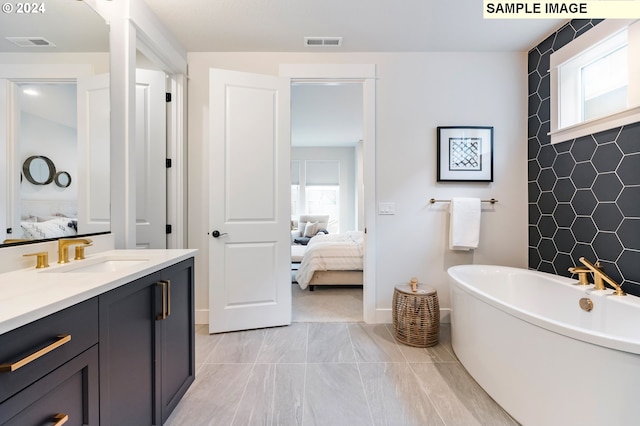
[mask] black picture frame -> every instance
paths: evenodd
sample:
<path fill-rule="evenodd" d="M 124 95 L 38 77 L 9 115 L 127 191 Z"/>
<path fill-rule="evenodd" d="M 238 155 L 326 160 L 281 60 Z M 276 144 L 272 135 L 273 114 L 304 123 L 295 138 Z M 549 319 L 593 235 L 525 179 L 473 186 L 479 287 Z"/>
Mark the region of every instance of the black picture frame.
<path fill-rule="evenodd" d="M 494 128 L 490 126 L 438 126 L 437 131 L 437 182 L 451 181 L 462 182 L 493 182 L 493 134 Z"/>

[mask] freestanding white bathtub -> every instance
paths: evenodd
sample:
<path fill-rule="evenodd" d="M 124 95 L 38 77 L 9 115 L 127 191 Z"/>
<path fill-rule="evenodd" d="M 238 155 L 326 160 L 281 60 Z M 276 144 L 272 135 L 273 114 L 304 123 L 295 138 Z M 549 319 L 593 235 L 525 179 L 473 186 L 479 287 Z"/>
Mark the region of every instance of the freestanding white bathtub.
<path fill-rule="evenodd" d="M 640 425 L 640 411 L 635 404 L 640 393 L 640 298 L 633 296 L 612 296 L 612 290 L 595 291 L 592 286 L 580 286 L 576 280 L 540 272 L 508 267 L 481 265 L 462 265 L 449 268 L 452 311 L 452 344 L 457 357 L 472 376 L 508 413 L 525 426 L 551 425 L 572 426 L 617 426 Z M 579 307 L 581 298 L 590 298 L 594 308 L 588 312 Z"/>

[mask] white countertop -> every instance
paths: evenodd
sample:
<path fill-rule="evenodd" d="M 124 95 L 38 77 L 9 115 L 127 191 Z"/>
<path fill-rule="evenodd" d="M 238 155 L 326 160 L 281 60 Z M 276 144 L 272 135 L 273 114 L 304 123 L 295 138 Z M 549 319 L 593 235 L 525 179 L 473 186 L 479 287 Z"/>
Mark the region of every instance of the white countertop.
<path fill-rule="evenodd" d="M 61 266 L 53 261 L 48 268 L 38 269 L 32 267 L 0 274 L 0 334 L 4 333 L 101 294 L 137 279 L 194 256 L 197 250 L 193 249 L 172 249 L 168 250 L 110 250 L 86 256 L 86 260 L 72 261 Z M 70 269 L 77 268 L 104 260 L 106 258 L 129 259 L 145 260 L 125 267 L 115 271 L 105 272 L 64 272 Z"/>

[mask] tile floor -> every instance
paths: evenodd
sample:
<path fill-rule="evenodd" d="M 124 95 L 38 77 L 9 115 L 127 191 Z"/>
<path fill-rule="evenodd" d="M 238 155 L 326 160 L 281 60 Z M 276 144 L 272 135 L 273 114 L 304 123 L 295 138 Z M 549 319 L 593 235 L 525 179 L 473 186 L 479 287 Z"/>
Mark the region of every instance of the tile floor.
<path fill-rule="evenodd" d="M 386 425 L 518 425 L 475 382 L 457 361 L 451 348 L 449 324 L 442 324 L 439 344 L 431 348 L 413 348 L 395 342 L 390 325 L 357 323 L 295 323 L 287 327 L 208 335 L 206 326 L 196 326 L 196 357 L 197 373 L 195 381 L 165 425 L 325 425 L 329 426 Z"/>

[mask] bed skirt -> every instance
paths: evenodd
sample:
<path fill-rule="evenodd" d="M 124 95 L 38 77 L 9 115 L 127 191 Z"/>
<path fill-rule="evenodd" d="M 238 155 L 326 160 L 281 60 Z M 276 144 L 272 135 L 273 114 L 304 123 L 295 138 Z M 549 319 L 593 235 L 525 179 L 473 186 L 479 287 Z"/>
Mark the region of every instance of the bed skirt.
<path fill-rule="evenodd" d="M 308 285 L 363 285 L 363 271 L 351 271 L 335 270 L 333 271 L 315 271 Z"/>

